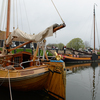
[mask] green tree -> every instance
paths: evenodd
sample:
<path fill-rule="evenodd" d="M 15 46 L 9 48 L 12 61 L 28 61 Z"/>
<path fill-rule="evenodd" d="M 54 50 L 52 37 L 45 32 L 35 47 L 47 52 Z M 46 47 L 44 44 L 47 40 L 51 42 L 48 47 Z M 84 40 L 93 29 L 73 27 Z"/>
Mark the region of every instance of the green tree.
<path fill-rule="evenodd" d="M 59 43 L 58 46 L 59 49 L 62 49 L 64 45 L 63 43 Z"/>
<path fill-rule="evenodd" d="M 63 43 L 55 44 L 56 43 L 52 44 L 47 44 L 47 46 L 51 47 L 54 46 L 59 48 L 57 49 L 62 49 L 64 45 Z"/>
<path fill-rule="evenodd" d="M 71 40 L 66 46 L 66 47 L 70 48 L 74 48 L 75 50 L 79 50 L 79 48 L 83 48 L 82 49 L 85 47 L 82 39 L 78 38 L 75 38 Z"/>
<path fill-rule="evenodd" d="M 58 44 L 47 44 L 47 46 L 52 47 L 53 46 L 58 47 Z"/>

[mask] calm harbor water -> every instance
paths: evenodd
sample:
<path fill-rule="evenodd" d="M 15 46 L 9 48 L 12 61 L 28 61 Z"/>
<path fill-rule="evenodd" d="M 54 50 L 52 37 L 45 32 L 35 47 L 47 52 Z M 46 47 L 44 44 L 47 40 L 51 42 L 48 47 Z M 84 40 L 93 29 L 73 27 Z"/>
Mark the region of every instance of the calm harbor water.
<path fill-rule="evenodd" d="M 66 95 L 66 100 L 100 100 L 100 63 L 89 63 L 85 64 L 81 64 L 77 65 L 67 66 L 68 69 L 66 70 L 70 69 L 71 70 L 67 71 L 67 75 L 65 76 L 67 76 Z"/>
<path fill-rule="evenodd" d="M 100 63 L 87 63 L 85 64 L 80 64 L 70 65 L 66 64 L 66 70 L 67 68 L 66 75 L 66 80 L 67 78 L 66 85 L 66 100 L 100 100 Z M 12 96 L 13 100 L 55 100 L 55 99 L 51 97 L 44 92 L 43 91 L 27 92 L 22 92 L 12 91 Z M 0 85 L 0 100 L 11 100 L 10 97 L 9 89 L 2 88 Z"/>

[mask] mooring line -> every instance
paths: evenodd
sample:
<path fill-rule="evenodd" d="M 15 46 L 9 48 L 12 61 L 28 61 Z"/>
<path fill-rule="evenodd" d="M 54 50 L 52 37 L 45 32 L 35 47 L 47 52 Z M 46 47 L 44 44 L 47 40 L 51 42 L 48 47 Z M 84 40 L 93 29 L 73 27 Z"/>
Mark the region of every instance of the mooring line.
<path fill-rule="evenodd" d="M 8 71 L 8 76 L 9 86 L 10 96 L 11 100 L 12 100 L 12 96 L 11 85 L 10 80 L 9 69 Z"/>
<path fill-rule="evenodd" d="M 8 72 L 5 77 L 1 83 L 0 84 L 1 87 L 4 82 L 8 74 Z"/>

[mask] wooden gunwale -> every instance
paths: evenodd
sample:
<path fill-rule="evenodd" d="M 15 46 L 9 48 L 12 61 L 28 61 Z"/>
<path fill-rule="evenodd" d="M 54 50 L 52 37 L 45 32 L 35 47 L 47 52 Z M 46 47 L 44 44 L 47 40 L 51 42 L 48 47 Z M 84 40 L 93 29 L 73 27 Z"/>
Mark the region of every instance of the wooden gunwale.
<path fill-rule="evenodd" d="M 10 80 L 12 88 L 13 89 L 21 91 L 25 91 L 36 90 L 44 89 L 45 85 L 46 84 L 49 73 L 42 73 L 44 74 L 39 75 L 41 74 L 36 75 L 32 75 L 23 77 L 24 78 L 19 78 L 16 80 L 15 78 L 15 81 L 13 77 L 13 80 L 11 77 Z M 6 87 L 8 87 L 8 79 L 6 79 L 2 85 Z"/>
<path fill-rule="evenodd" d="M 18 78 L 31 75 L 36 75 L 37 76 L 39 74 L 45 73 L 49 71 L 47 66 L 43 66 L 39 67 L 35 66 L 37 67 L 31 67 L 31 69 L 29 68 L 30 69 L 26 68 L 28 69 L 15 70 L 9 70 L 10 79 L 11 78 Z M 8 73 L 8 69 L 3 70 L 5 69 L 0 69 L 1 73 L 3 74 L 0 78 L 8 78 L 8 76 L 6 77 L 4 76 Z M 30 73 L 30 71 L 31 71 L 31 72 Z M 24 73 L 24 74 L 23 75 L 23 73 Z"/>
<path fill-rule="evenodd" d="M 27 80 L 34 78 L 44 75 L 49 73 L 49 71 L 45 71 L 47 72 L 38 73 L 40 74 L 32 74 L 23 76 L 17 77 L 10 77 L 11 82 L 14 82 L 26 80 L 29 79 Z M 8 82 L 8 77 L 5 77 L 5 80 L 4 82 Z M 1 82 L 4 78 L 4 77 L 2 78 L 1 76 L 0 80 Z"/>
<path fill-rule="evenodd" d="M 64 58 L 75 60 L 91 60 L 91 57 L 84 58 L 86 57 L 83 58 L 73 57 L 68 56 L 64 56 Z"/>

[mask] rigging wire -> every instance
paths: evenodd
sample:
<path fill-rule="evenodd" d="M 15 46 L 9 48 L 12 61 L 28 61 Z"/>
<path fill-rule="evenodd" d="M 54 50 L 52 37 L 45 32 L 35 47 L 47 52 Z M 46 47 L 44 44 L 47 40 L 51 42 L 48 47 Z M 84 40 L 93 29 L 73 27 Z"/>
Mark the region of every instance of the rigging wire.
<path fill-rule="evenodd" d="M 63 23 L 64 23 L 63 19 L 62 18 L 55 5 L 53 1 L 54 0 L 51 0 L 51 1 L 55 8 L 57 12 Z"/>
<path fill-rule="evenodd" d="M 96 23 L 96 29 L 97 33 L 98 45 L 98 46 L 100 50 L 99 42 L 99 38 L 98 31 L 97 24 L 97 20 Z"/>
<path fill-rule="evenodd" d="M 22 18 L 21 8 L 20 1 L 20 0 L 19 1 L 19 7 L 20 11 L 21 19 L 22 31 L 23 29 Z"/>
<path fill-rule="evenodd" d="M 13 31 L 15 28 L 15 0 L 13 0 Z"/>
<path fill-rule="evenodd" d="M 3 0 L 2 3 L 1 12 L 0 23 L 0 29 L 1 31 L 2 22 L 4 9 L 4 4 L 5 0 Z"/>
<path fill-rule="evenodd" d="M 31 33 L 30 27 L 27 14 L 25 3 L 25 1 L 23 0 L 25 9 L 27 20 L 29 29 L 30 35 Z"/>
<path fill-rule="evenodd" d="M 8 2 L 5 4 L 5 8 L 7 9 L 5 9 L 4 22 L 3 29 L 6 30 L 7 24 L 7 14 Z M 4 40 L 5 42 L 6 40 L 6 35 L 5 33 Z"/>
<path fill-rule="evenodd" d="M 3 20 L 4 24 L 3 25 L 3 30 L 5 30 L 7 25 L 6 21 L 7 23 L 6 19 L 7 21 L 7 12 L 8 2 L 6 2 L 5 7 L 4 20 L 3 18 L 4 22 Z M 5 38 L 6 40 L 6 36 L 5 34 Z"/>
<path fill-rule="evenodd" d="M 16 1 L 16 7 L 17 19 L 17 29 L 18 27 L 18 15 L 17 4 L 17 0 Z"/>
<path fill-rule="evenodd" d="M 92 28 L 93 30 L 93 22 L 92 24 L 91 32 L 90 41 L 90 46 L 92 46 L 91 43 L 93 31 Z"/>

